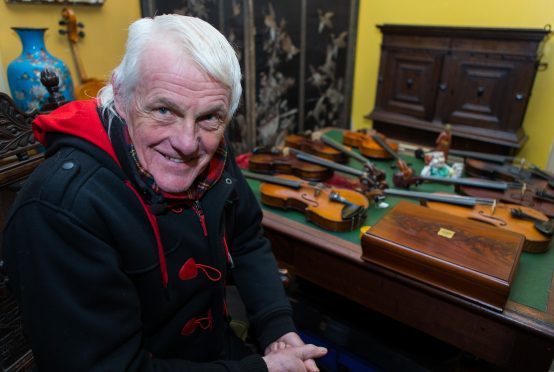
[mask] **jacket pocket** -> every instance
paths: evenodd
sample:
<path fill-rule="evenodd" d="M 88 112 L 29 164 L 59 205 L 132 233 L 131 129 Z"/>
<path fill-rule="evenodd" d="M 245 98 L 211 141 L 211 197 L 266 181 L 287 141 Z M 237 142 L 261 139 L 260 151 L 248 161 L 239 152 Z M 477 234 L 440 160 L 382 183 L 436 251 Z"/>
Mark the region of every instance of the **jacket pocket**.
<path fill-rule="evenodd" d="M 137 275 L 144 274 L 156 269 L 159 269 L 160 265 L 157 249 L 155 245 L 149 246 L 142 246 L 136 250 L 138 251 L 128 255 L 128 257 L 123 257 L 123 272 L 129 275 Z M 177 251 L 182 242 L 180 239 L 168 250 L 165 251 L 166 259 Z"/>

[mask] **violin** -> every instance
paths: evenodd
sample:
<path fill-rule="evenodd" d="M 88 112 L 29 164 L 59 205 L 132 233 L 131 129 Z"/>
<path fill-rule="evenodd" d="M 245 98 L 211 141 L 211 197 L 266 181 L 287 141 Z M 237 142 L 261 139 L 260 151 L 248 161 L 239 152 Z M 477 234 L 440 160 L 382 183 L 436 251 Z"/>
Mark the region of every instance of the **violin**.
<path fill-rule="evenodd" d="M 388 141 L 384 135 L 375 131 L 368 132 L 364 130 L 360 131 L 345 131 L 343 135 L 343 144 L 353 147 L 358 148 L 361 154 L 369 158 L 382 159 L 391 159 L 395 157 L 390 152 L 397 153 L 398 151 L 398 144 L 394 142 Z M 386 143 L 387 148 L 383 147 L 383 142 Z"/>
<path fill-rule="evenodd" d="M 301 135 L 293 134 L 285 137 L 285 146 L 306 152 L 331 161 L 341 163 L 345 163 L 348 161 L 348 157 L 344 153 L 324 144 L 320 140 L 315 140 L 306 135 Z"/>
<path fill-rule="evenodd" d="M 537 184 L 538 187 L 543 187 L 547 186 L 554 189 L 554 176 L 534 165 L 527 168 L 524 165 L 524 159 L 519 167 L 509 163 L 497 164 L 478 159 L 466 158 L 464 171 L 469 175 L 491 179 L 499 179 L 507 181 L 522 181 L 531 184 Z"/>
<path fill-rule="evenodd" d="M 381 170 L 377 168 L 375 164 L 371 162 L 366 158 L 358 153 L 357 153 L 337 142 L 327 137 L 324 136 L 319 139 L 324 143 L 342 152 L 351 158 L 361 163 L 365 172 L 372 177 L 375 181 L 380 182 L 385 182 L 386 174 Z"/>
<path fill-rule="evenodd" d="M 66 26 L 66 30 L 59 30 L 59 34 L 66 35 L 70 44 L 80 83 L 76 88 L 75 96 L 77 100 L 82 100 L 96 97 L 98 91 L 106 85 L 106 81 L 104 81 L 88 77 L 85 71 L 84 65 L 80 56 L 77 44 L 85 35 L 83 31 L 78 29 L 84 28 L 83 22 L 78 22 L 75 14 L 73 10 L 69 8 L 62 8 L 62 19 L 58 24 Z"/>
<path fill-rule="evenodd" d="M 554 195 L 543 188 L 530 184 L 514 182 L 507 182 L 470 178 L 454 178 L 427 176 L 403 177 L 401 173 L 393 175 L 393 183 L 396 187 L 405 188 L 425 182 L 448 184 L 454 185 L 458 193 L 469 196 L 480 198 L 496 199 L 503 202 L 520 205 L 538 210 L 549 217 L 554 217 Z"/>
<path fill-rule="evenodd" d="M 368 199 L 362 194 L 353 190 L 331 187 L 318 183 L 306 182 L 292 175 L 269 176 L 243 171 L 245 177 L 262 181 L 260 186 L 261 202 L 266 205 L 287 210 L 291 209 L 299 211 L 304 214 L 305 218 L 309 221 L 324 229 L 336 232 L 343 232 L 356 230 L 364 223 L 369 205 Z"/>
<path fill-rule="evenodd" d="M 458 186 L 456 191 L 462 194 L 470 196 L 486 198 L 493 198 L 505 202 L 532 208 L 540 211 L 551 218 L 554 217 L 554 193 L 544 190 L 546 188 L 531 184 L 523 184 L 519 187 L 509 187 L 504 190 L 494 190 L 471 186 Z"/>
<path fill-rule="evenodd" d="M 359 179 L 362 190 L 366 195 L 371 196 L 378 195 L 378 191 L 387 188 L 388 186 L 386 182 L 386 174 L 371 163 L 367 162 L 364 166 L 363 170 L 359 170 L 345 165 L 340 164 L 294 149 L 290 149 L 291 153 L 295 154 L 298 159 L 315 164 L 321 165 L 327 167 L 336 171 L 352 175 L 358 177 Z"/>
<path fill-rule="evenodd" d="M 259 173 L 270 174 L 280 173 L 285 174 L 291 174 L 309 181 L 321 182 L 331 178 L 333 174 L 333 170 L 322 166 L 299 160 L 293 154 L 287 154 L 282 151 L 263 152 L 263 150 L 258 149 L 254 149 L 253 154 L 248 161 L 248 166 L 251 171 Z"/>
<path fill-rule="evenodd" d="M 540 253 L 548 251 L 554 230 L 554 220 L 550 220 L 546 215 L 535 209 L 513 204 L 497 203 L 495 199 L 481 198 L 475 198 L 457 195 L 437 193 L 414 192 L 404 190 L 389 189 L 382 191 L 385 195 L 418 199 L 422 205 L 451 214 L 478 221 L 521 234 L 525 237 L 523 251 L 534 253 Z"/>
<path fill-rule="evenodd" d="M 388 143 L 382 138 L 379 136 L 375 135 L 372 137 L 374 141 L 380 145 L 390 156 L 396 160 L 396 165 L 398 170 L 393 176 L 393 180 L 403 179 L 403 180 L 412 178 L 414 172 L 412 168 L 404 161 L 392 147 L 390 147 Z"/>
<path fill-rule="evenodd" d="M 526 172 L 523 168 L 517 167 L 511 164 L 497 164 L 477 159 L 466 158 L 464 162 L 465 166 L 464 169 L 465 173 L 471 176 L 492 179 L 498 179 L 508 181 L 525 180 L 529 180 L 531 176 L 530 172 Z"/>

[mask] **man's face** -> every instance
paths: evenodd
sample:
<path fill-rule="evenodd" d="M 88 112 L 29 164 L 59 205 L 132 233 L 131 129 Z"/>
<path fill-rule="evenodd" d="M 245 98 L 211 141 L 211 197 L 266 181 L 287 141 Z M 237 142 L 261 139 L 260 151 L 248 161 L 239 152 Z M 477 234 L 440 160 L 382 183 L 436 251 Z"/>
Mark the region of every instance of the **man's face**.
<path fill-rule="evenodd" d="M 131 107 L 118 109 L 128 124 L 130 137 L 135 147 L 139 162 L 144 169 L 151 174 L 162 191 L 173 193 L 183 192 L 189 188 L 200 173 L 205 170 L 218 147 L 224 132 L 229 105 L 229 89 L 212 79 L 189 59 L 179 58 L 172 53 L 171 46 L 163 45 L 152 45 L 148 47 L 139 66 L 142 79 L 138 84 Z"/>

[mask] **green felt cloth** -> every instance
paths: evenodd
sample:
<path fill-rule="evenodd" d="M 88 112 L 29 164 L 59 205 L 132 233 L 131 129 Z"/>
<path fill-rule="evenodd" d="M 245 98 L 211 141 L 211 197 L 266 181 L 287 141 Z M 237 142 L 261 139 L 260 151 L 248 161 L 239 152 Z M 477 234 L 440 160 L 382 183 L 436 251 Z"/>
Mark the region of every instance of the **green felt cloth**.
<path fill-rule="evenodd" d="M 519 264 L 509 297 L 513 301 L 542 311 L 546 310 L 549 290 L 554 270 L 554 248 L 545 253 L 535 254 L 523 252 L 521 256 Z M 370 207 L 366 221 L 363 225 L 372 226 L 382 217 L 402 198 L 392 197 L 387 197 L 386 202 L 389 206 L 385 208 L 379 208 L 374 205 Z M 324 230 L 313 224 L 310 224 L 313 228 L 357 244 L 360 244 L 360 231 L 338 233 Z M 454 192 L 454 186 L 426 183 L 418 186 L 414 190 L 426 192 Z M 275 213 L 300 223 L 307 223 L 302 213 L 294 211 L 284 211 L 271 207 L 261 206 Z M 373 161 L 378 168 L 386 172 L 389 186 L 393 187 L 392 176 L 396 169 L 393 161 Z M 423 166 L 423 162 L 408 155 L 400 155 L 414 170 L 414 175 L 418 175 Z M 342 135 L 340 131 L 330 131 L 325 135 L 338 142 L 342 142 Z M 249 179 L 248 181 L 260 202 L 259 181 Z M 347 165 L 354 168 L 361 169 L 361 165 L 358 161 L 350 159 Z M 417 204 L 417 200 L 404 199 Z"/>

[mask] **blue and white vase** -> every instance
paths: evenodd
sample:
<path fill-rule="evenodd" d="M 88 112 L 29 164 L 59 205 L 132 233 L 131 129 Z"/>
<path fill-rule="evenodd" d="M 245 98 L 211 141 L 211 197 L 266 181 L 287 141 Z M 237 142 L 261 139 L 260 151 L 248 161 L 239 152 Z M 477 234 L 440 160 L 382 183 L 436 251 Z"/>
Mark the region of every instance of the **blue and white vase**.
<path fill-rule="evenodd" d="M 12 97 L 19 108 L 24 111 L 38 110 L 46 101 L 49 94 L 40 81 L 40 73 L 46 68 L 53 70 L 60 79 L 59 92 L 62 93 L 66 101 L 74 100 L 74 91 L 72 79 L 69 70 L 63 61 L 53 56 L 46 50 L 44 42 L 44 34 L 47 28 L 22 28 L 14 27 L 13 30 L 17 33 L 20 38 L 23 49 L 21 55 L 14 60 L 8 65 L 7 72 L 8 80 Z"/>

